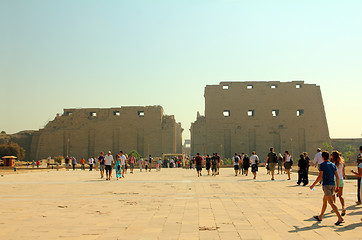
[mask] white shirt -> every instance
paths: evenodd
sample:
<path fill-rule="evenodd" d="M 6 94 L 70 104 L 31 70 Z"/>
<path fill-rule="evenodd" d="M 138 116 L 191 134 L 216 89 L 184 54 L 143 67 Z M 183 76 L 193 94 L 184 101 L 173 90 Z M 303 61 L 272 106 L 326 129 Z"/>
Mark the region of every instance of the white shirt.
<path fill-rule="evenodd" d="M 323 163 L 322 152 L 319 152 L 315 155 L 313 163 L 315 164 L 316 163 L 320 164 Z"/>
<path fill-rule="evenodd" d="M 343 179 L 343 170 L 344 166 L 341 162 L 338 166 L 335 167 L 337 167 L 337 171 L 339 176 L 339 179 Z"/>
<path fill-rule="evenodd" d="M 126 159 L 126 157 L 127 156 L 124 155 L 120 156 L 121 164 L 121 165 L 125 165 Z"/>
<path fill-rule="evenodd" d="M 112 164 L 114 161 L 113 156 L 111 155 L 108 156 L 108 153 L 105 157 L 105 165 L 112 165 Z"/>
<path fill-rule="evenodd" d="M 88 158 L 89 164 L 93 164 L 94 163 L 94 159 L 93 158 L 89 158 L 89 160 Z"/>
<path fill-rule="evenodd" d="M 290 162 L 291 161 L 291 157 L 292 156 L 288 155 L 286 157 L 286 162 Z"/>
<path fill-rule="evenodd" d="M 257 155 L 255 154 L 256 155 L 252 155 L 250 158 L 250 160 L 252 164 L 256 164 L 256 161 L 259 161 L 259 159 Z"/>
<path fill-rule="evenodd" d="M 233 160 L 234 165 L 239 165 L 239 160 L 240 160 L 239 156 L 235 156 L 234 155 Z"/>

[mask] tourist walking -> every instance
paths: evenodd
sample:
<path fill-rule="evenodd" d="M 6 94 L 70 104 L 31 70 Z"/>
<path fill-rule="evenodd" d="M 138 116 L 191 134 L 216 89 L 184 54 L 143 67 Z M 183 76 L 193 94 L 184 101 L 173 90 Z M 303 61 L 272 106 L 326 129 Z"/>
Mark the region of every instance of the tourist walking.
<path fill-rule="evenodd" d="M 356 172 L 353 170 L 350 171 L 354 174 L 357 175 L 358 178 L 361 178 L 362 176 L 362 156 L 361 156 L 362 154 L 359 154 L 359 158 L 357 159 L 358 161 L 358 172 Z M 361 182 L 358 186 L 359 193 L 357 194 L 360 196 L 362 196 L 362 184 Z M 357 201 L 357 204 L 361 204 L 360 199 L 358 203 Z M 361 147 L 362 147 L 361 145 L 360 149 L 361 151 Z M 362 218 L 361 219 L 362 221 Z"/>
<path fill-rule="evenodd" d="M 129 158 L 128 160 L 128 155 L 126 154 L 124 154 L 125 158 L 126 158 L 125 163 L 125 167 L 124 174 L 127 174 L 128 166 L 129 166 L 128 162 Z"/>
<path fill-rule="evenodd" d="M 50 165 L 51 157 L 50 155 L 47 159 L 47 169 Z"/>
<path fill-rule="evenodd" d="M 242 174 L 243 176 L 244 172 L 243 163 L 242 165 L 243 161 L 243 159 L 245 155 L 245 153 L 240 154 L 238 155 L 240 159 L 239 166 L 239 175 Z"/>
<path fill-rule="evenodd" d="M 36 165 L 38 169 L 40 165 L 40 161 L 38 160 L 37 159 L 36 164 Z"/>
<path fill-rule="evenodd" d="M 219 154 L 216 152 L 215 155 L 216 153 L 217 161 L 217 175 L 219 175 L 220 171 L 221 162 L 221 158 Z"/>
<path fill-rule="evenodd" d="M 105 161 L 104 153 L 102 152 L 101 152 L 99 157 L 98 158 L 98 162 L 100 171 L 101 179 L 104 177 Z"/>
<path fill-rule="evenodd" d="M 281 153 L 279 153 L 278 156 L 278 174 L 282 174 L 283 172 L 283 157 Z"/>
<path fill-rule="evenodd" d="M 77 162 L 75 157 L 71 157 L 73 171 L 75 171 L 75 169 Z"/>
<path fill-rule="evenodd" d="M 26 164 L 26 168 L 29 168 L 29 162 L 27 160 Z"/>
<path fill-rule="evenodd" d="M 142 172 L 143 163 L 143 159 L 141 156 L 139 160 L 138 160 L 140 172 Z"/>
<path fill-rule="evenodd" d="M 315 153 L 314 162 L 313 160 L 314 167 L 319 168 L 319 166 L 322 162 L 323 164 L 322 152 L 320 148 L 318 148 L 317 151 L 316 155 Z"/>
<path fill-rule="evenodd" d="M 343 159 L 338 151 L 333 151 L 331 155 L 331 162 L 335 164 L 336 166 L 339 178 L 339 189 L 337 193 L 337 195 L 340 201 L 342 207 L 342 211 L 341 215 L 343 216 L 346 214 L 345 205 L 345 201 L 343 195 L 344 182 L 345 170 L 345 164 Z M 336 203 L 335 195 L 333 193 L 333 201 Z"/>
<path fill-rule="evenodd" d="M 337 215 L 338 219 L 335 225 L 339 225 L 345 221 L 340 214 L 337 207 L 333 202 L 332 195 L 334 195 L 335 190 L 339 192 L 339 178 L 336 166 L 329 161 L 329 153 L 325 151 L 321 154 L 323 161 L 319 166 L 319 174 L 315 182 L 309 188 L 313 190 L 316 184 L 323 178 L 323 190 L 324 192 L 323 203 L 320 215 L 313 217 L 318 221 L 322 221 L 327 206 L 327 202 L 329 203 L 336 215 Z M 335 184 L 335 179 L 336 177 L 337 184 Z"/>
<path fill-rule="evenodd" d="M 248 175 L 248 170 L 250 166 L 250 160 L 247 154 L 244 154 L 243 161 L 243 169 L 246 176 Z"/>
<path fill-rule="evenodd" d="M 134 166 L 136 159 L 133 155 L 133 153 L 131 153 L 129 158 L 130 166 L 130 173 L 133 174 Z"/>
<path fill-rule="evenodd" d="M 92 171 L 94 163 L 94 158 L 91 156 L 88 160 L 89 167 L 89 171 Z"/>
<path fill-rule="evenodd" d="M 120 155 L 117 154 L 116 159 L 115 165 L 116 177 L 117 181 L 119 178 L 122 178 L 121 167 Z"/>
<path fill-rule="evenodd" d="M 361 193 L 361 189 L 362 183 L 361 176 L 358 176 L 357 179 L 357 199 L 356 204 L 362 204 L 361 199 L 362 195 Z M 357 156 L 357 166 L 359 166 L 359 165 L 362 161 L 362 146 L 360 146 L 360 152 Z M 359 168 L 358 169 L 359 171 Z"/>
<path fill-rule="evenodd" d="M 36 167 L 35 166 L 35 161 L 33 160 L 31 164 L 32 164 L 32 168 Z"/>
<path fill-rule="evenodd" d="M 120 158 L 122 171 L 121 174 L 124 179 L 125 177 L 125 166 L 127 163 L 126 164 L 127 159 L 125 155 L 124 156 L 123 151 L 120 151 L 119 158 Z"/>
<path fill-rule="evenodd" d="M 112 174 L 112 165 L 114 164 L 114 160 L 112 154 L 111 156 L 111 151 L 109 151 L 107 155 L 106 155 L 104 159 L 105 161 L 104 166 L 105 164 L 106 176 L 106 180 L 111 180 Z"/>
<path fill-rule="evenodd" d="M 259 157 L 257 156 L 255 151 L 253 151 L 251 156 L 250 158 L 251 166 L 251 170 L 254 176 L 253 180 L 254 179 L 256 179 L 257 173 L 258 171 Z"/>
<path fill-rule="evenodd" d="M 310 159 L 307 152 L 303 152 L 304 158 L 307 162 L 307 178 L 309 174 L 310 160 Z"/>
<path fill-rule="evenodd" d="M 158 163 L 159 167 L 158 165 L 158 171 L 161 171 L 162 165 L 162 160 L 160 159 L 159 158 Z"/>
<path fill-rule="evenodd" d="M 208 153 L 205 160 L 206 165 L 206 169 L 208 173 L 209 176 L 210 174 L 211 163 L 211 159 Z"/>
<path fill-rule="evenodd" d="M 307 185 L 308 183 L 308 170 L 307 172 L 308 167 L 308 163 L 303 154 L 301 154 L 298 163 L 298 179 L 297 184 L 300 185 L 303 181 L 303 186 Z"/>
<path fill-rule="evenodd" d="M 268 154 L 266 161 L 268 164 L 269 170 L 271 174 L 272 177 L 271 180 L 274 180 L 274 173 L 276 165 L 278 162 L 277 156 L 275 152 L 274 153 L 274 148 L 270 148 L 270 152 Z"/>
<path fill-rule="evenodd" d="M 85 159 L 83 158 L 82 157 L 80 161 L 81 165 L 81 170 L 85 170 Z"/>
<path fill-rule="evenodd" d="M 291 170 L 293 164 L 291 155 L 290 155 L 288 151 L 285 151 L 284 158 L 284 167 L 286 172 L 288 176 L 288 179 L 286 180 L 291 180 L 290 174 L 290 170 Z"/>
<path fill-rule="evenodd" d="M 201 170 L 202 171 L 203 160 L 202 155 L 201 157 L 199 153 L 197 153 L 197 156 L 195 158 L 195 163 L 198 176 L 198 177 L 201 176 L 202 176 Z"/>
<path fill-rule="evenodd" d="M 66 155 L 65 162 L 66 170 L 69 171 L 70 161 L 69 157 L 67 156 Z"/>
<path fill-rule="evenodd" d="M 233 162 L 235 174 L 236 177 L 238 174 L 239 168 L 240 158 L 236 152 L 235 155 L 234 155 L 232 160 Z"/>
<path fill-rule="evenodd" d="M 144 161 L 145 169 L 146 173 L 148 171 L 148 167 L 149 163 L 148 162 L 148 158 L 146 157 Z"/>
<path fill-rule="evenodd" d="M 214 154 L 213 152 L 213 155 L 211 159 L 212 169 L 212 176 L 216 176 L 217 172 L 217 163 L 218 159 L 215 152 Z"/>
<path fill-rule="evenodd" d="M 149 167 L 149 172 L 151 172 L 152 167 L 153 159 L 150 154 L 148 159 Z"/>

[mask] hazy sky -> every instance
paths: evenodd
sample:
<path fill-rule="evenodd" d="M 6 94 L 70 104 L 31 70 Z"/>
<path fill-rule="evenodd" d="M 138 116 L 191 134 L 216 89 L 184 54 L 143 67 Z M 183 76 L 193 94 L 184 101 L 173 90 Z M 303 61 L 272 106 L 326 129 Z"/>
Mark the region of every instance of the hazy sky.
<path fill-rule="evenodd" d="M 162 105 L 166 113 L 174 115 L 184 128 L 184 137 L 189 138 L 190 123 L 195 120 L 197 111 L 204 112 L 204 87 L 208 84 L 216 84 L 224 80 L 248 80 L 281 81 L 303 80 L 308 83 L 321 85 L 322 93 L 331 137 L 362 137 L 362 1 L 305 0 L 301 1 L 215 0 L 163 1 L 149 0 L 85 1 L 68 0 L 54 1 L 38 0 L 0 0 L 0 130 L 12 133 L 24 130 L 41 128 L 58 113 L 62 113 L 64 108 L 83 107 L 96 107 L 103 108 L 140 105 Z"/>

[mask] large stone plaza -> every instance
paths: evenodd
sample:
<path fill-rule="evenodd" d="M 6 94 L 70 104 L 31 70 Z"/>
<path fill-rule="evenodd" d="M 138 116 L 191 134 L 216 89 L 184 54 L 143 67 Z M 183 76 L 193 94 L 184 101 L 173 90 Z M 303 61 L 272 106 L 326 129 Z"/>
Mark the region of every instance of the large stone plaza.
<path fill-rule="evenodd" d="M 296 186 L 297 173 L 293 172 L 291 181 L 287 181 L 286 175 L 276 175 L 276 181 L 271 181 L 264 168 L 260 168 L 257 179 L 253 181 L 252 176 L 234 176 L 232 168 L 223 168 L 220 175 L 215 177 L 204 175 L 198 178 L 195 170 L 177 169 L 164 169 L 160 172 L 140 172 L 136 169 L 134 174 L 126 174 L 126 179 L 107 181 L 100 179 L 98 171 L 33 170 L 27 172 L 11 174 L 2 171 L 0 179 L 1 191 L 0 205 L 1 225 L 0 239 L 99 239 L 103 240 L 112 239 L 271 239 L 362 239 L 361 228 L 362 205 L 356 205 L 356 180 L 345 180 L 345 195 L 347 211 L 345 222 L 340 226 L 333 225 L 337 218 L 328 205 L 325 217 L 320 224 L 312 218 L 320 212 L 323 193 L 320 185 L 312 192 L 308 187 Z M 310 181 L 314 181 L 316 177 L 310 175 Z"/>

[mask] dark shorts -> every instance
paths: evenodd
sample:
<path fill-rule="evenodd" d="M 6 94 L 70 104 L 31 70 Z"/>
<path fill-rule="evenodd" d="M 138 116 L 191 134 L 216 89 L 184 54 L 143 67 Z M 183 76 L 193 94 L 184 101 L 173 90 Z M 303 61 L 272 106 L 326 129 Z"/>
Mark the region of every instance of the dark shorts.
<path fill-rule="evenodd" d="M 110 165 L 105 165 L 105 167 L 106 173 L 110 173 L 112 170 L 112 166 Z"/>
<path fill-rule="evenodd" d="M 132 168 L 134 168 L 134 163 L 130 163 L 130 168 L 134 169 Z"/>
<path fill-rule="evenodd" d="M 291 165 L 292 167 L 291 162 L 285 162 L 284 165 L 285 169 L 291 169 Z"/>
<path fill-rule="evenodd" d="M 200 164 L 196 165 L 196 169 L 197 171 L 201 171 L 202 169 L 202 165 L 198 165 Z"/>
<path fill-rule="evenodd" d="M 246 172 L 249 168 L 249 165 L 244 165 L 243 167 Z"/>
<path fill-rule="evenodd" d="M 210 167 L 210 163 L 208 164 L 206 164 L 206 170 L 209 170 L 211 166 Z"/>
<path fill-rule="evenodd" d="M 239 170 L 239 165 L 234 165 L 234 170 Z"/>
<path fill-rule="evenodd" d="M 252 164 L 251 169 L 252 172 L 257 172 L 258 170 L 258 165 L 256 164 Z"/>

